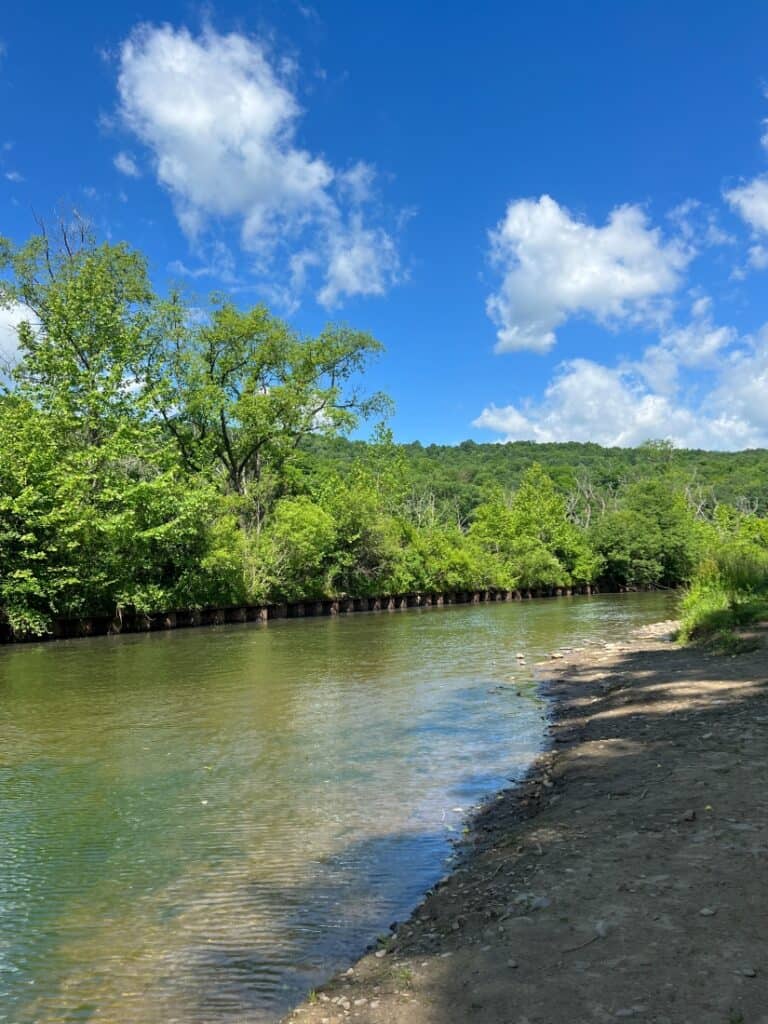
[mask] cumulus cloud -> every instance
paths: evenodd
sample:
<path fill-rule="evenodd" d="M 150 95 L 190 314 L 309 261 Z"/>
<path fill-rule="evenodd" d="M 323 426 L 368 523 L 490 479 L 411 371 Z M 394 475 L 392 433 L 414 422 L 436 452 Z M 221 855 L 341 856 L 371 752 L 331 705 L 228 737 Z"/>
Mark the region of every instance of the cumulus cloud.
<path fill-rule="evenodd" d="M 644 379 L 651 388 L 663 394 L 672 394 L 678 386 L 679 374 L 682 369 L 715 370 L 721 366 L 723 353 L 738 340 L 738 332 L 731 326 L 714 324 L 711 315 L 711 299 L 707 296 L 701 296 L 694 301 L 691 308 L 692 318 L 689 323 L 662 333 L 658 344 L 647 347 L 641 359 L 632 366 Z"/>
<path fill-rule="evenodd" d="M 124 151 L 120 151 L 115 156 L 113 162 L 116 169 L 121 173 L 127 176 L 137 178 L 141 176 L 141 172 L 135 160 L 132 155 Z"/>
<path fill-rule="evenodd" d="M 185 27 L 140 25 L 122 45 L 119 63 L 119 114 L 123 124 L 150 150 L 157 179 L 171 194 L 179 223 L 192 241 L 198 240 L 215 221 L 232 221 L 238 225 L 241 245 L 260 266 L 275 265 L 276 254 L 290 255 L 309 249 L 314 256 L 310 264 L 325 274 L 317 296 L 327 306 L 351 295 L 381 294 L 397 279 L 399 264 L 393 238 L 382 228 L 362 226 L 358 207 L 371 197 L 375 169 L 362 161 L 341 173 L 321 155 L 312 153 L 297 142 L 297 127 L 302 112 L 291 84 L 292 68 L 274 59 L 259 40 L 235 32 L 223 36 L 209 27 L 195 37 Z"/>
<path fill-rule="evenodd" d="M 589 441 L 609 446 L 633 446 L 653 438 L 669 438 L 682 447 L 728 449 L 764 446 L 768 441 L 768 414 L 765 407 L 765 388 L 768 383 L 768 346 L 758 352 L 738 361 L 729 377 L 723 377 L 721 384 L 697 403 L 689 404 L 648 388 L 626 369 L 608 367 L 586 359 L 576 359 L 564 363 L 538 403 L 527 403 L 524 407 L 491 405 L 484 409 L 473 425 L 500 434 L 503 440 L 568 441 Z M 752 375 L 758 371 L 754 384 L 744 371 Z"/>
<path fill-rule="evenodd" d="M 748 251 L 748 263 L 751 268 L 757 270 L 762 270 L 768 268 L 768 248 L 763 245 L 757 244 L 750 247 Z"/>
<path fill-rule="evenodd" d="M 492 263 L 503 273 L 500 288 L 487 299 L 487 312 L 498 327 L 496 352 L 527 349 L 546 353 L 556 341 L 556 329 L 572 316 L 587 315 L 604 324 L 648 321 L 660 312 L 658 300 L 673 293 L 681 282 L 681 274 L 692 256 L 692 249 L 678 240 L 665 241 L 659 229 L 651 227 L 643 210 L 632 204 L 613 209 L 605 226 L 597 227 L 577 218 L 546 194 L 540 198 L 511 201 L 504 217 L 491 234 Z"/>
<path fill-rule="evenodd" d="M 733 327 L 713 323 L 711 298 L 699 295 L 692 304 L 690 323 L 660 335 L 658 343 L 646 348 L 640 359 L 608 366 L 590 359 L 576 358 L 560 365 L 539 401 L 528 400 L 499 407 L 492 404 L 483 409 L 472 425 L 501 435 L 501 440 L 590 441 L 611 446 L 633 446 L 652 438 L 670 438 L 682 447 L 728 449 L 768 446 L 768 323 L 756 337 L 741 337 Z"/>
<path fill-rule="evenodd" d="M 334 233 L 330 239 L 329 262 L 325 284 L 318 294 L 318 300 L 328 308 L 336 306 L 343 295 L 383 295 L 391 282 L 399 278 L 399 261 L 394 243 L 387 233 L 377 228 L 366 228 L 358 215 L 353 215 L 348 228 Z"/>
<path fill-rule="evenodd" d="M 731 206 L 753 230 L 760 232 L 768 232 L 768 176 L 760 176 L 747 183 L 726 191 L 723 196 Z"/>
<path fill-rule="evenodd" d="M 5 178 L 9 181 L 13 183 L 20 183 L 24 181 L 23 175 L 19 172 L 15 170 L 12 170 L 5 173 Z"/>

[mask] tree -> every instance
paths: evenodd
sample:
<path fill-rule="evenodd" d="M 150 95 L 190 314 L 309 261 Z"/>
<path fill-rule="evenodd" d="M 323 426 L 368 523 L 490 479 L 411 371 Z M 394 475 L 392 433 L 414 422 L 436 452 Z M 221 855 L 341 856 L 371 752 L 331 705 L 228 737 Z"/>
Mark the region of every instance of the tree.
<path fill-rule="evenodd" d="M 217 474 L 230 493 L 237 496 L 244 525 L 260 525 L 271 504 L 284 493 L 299 444 L 310 435 L 330 436 L 353 429 L 361 418 L 388 409 L 388 400 L 380 394 L 365 396 L 359 389 L 358 375 L 382 346 L 369 335 L 343 326 L 329 326 L 314 338 L 303 338 L 260 305 L 242 312 L 225 299 L 213 297 L 210 313 L 194 315 L 177 294 L 163 305 L 154 329 L 156 339 L 142 378 L 148 402 L 175 442 L 187 471 Z"/>
<path fill-rule="evenodd" d="M 19 247 L 0 239 L 0 269 L 11 275 L 0 281 L 0 305 L 19 304 L 30 313 L 18 328 L 20 359 L 12 377 L 18 390 L 58 419 L 62 428 L 72 432 L 81 443 L 97 445 L 117 427 L 142 419 L 142 411 L 136 400 L 137 379 L 150 347 L 154 300 L 143 257 L 123 244 L 96 244 L 85 224 L 78 219 L 72 224 L 59 222 L 56 244 L 41 221 L 41 232 Z"/>

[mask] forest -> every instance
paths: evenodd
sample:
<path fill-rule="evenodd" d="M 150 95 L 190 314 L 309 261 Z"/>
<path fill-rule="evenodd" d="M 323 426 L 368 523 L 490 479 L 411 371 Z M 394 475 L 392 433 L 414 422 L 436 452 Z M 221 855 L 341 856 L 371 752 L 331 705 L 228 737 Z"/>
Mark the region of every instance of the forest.
<path fill-rule="evenodd" d="M 343 324 L 331 324 L 313 338 L 300 335 L 263 305 L 241 310 L 226 296 L 213 294 L 203 306 L 177 290 L 156 294 L 143 255 L 124 244 L 97 242 L 78 221 L 39 232 L 21 246 L 0 238 L 0 305 L 25 310 L 18 331 L 18 356 L 0 372 L 0 617 L 17 636 L 45 636 L 55 618 L 276 601 L 488 588 L 531 589 L 597 584 L 606 589 L 693 586 L 716 614 L 726 614 L 764 585 L 768 543 L 768 451 L 729 453 L 679 450 L 662 438 L 634 449 L 604 449 L 594 444 L 461 444 L 456 447 L 395 443 L 387 425 L 391 401 L 365 388 L 365 368 L 384 351 L 376 338 Z"/>

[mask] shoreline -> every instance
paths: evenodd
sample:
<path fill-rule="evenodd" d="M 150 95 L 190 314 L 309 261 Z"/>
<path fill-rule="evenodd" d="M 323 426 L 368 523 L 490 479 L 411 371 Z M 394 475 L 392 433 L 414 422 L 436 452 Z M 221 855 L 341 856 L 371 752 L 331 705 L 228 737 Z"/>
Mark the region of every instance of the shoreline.
<path fill-rule="evenodd" d="M 529 590 L 505 590 L 495 589 L 413 593 L 358 598 L 344 597 L 276 603 L 201 607 L 144 613 L 126 611 L 113 615 L 101 615 L 54 619 L 50 632 L 40 635 L 15 635 L 6 621 L 0 620 L 0 647 L 67 640 L 173 631 L 179 629 L 254 623 L 265 625 L 274 620 L 297 619 L 366 613 L 397 612 L 418 609 L 425 610 L 459 605 L 504 602 L 524 602 L 529 600 L 624 594 L 624 593 L 659 592 L 665 588 L 622 588 L 615 590 L 592 585 L 563 587 Z"/>
<path fill-rule="evenodd" d="M 337 1024 L 348 1019 L 368 1024 L 512 1024 L 565 1024 L 633 1019 L 668 1024 L 766 1024 L 768 1017 L 768 831 L 768 689 L 765 626 L 752 632 L 760 649 L 732 658 L 670 643 L 671 622 L 642 627 L 624 640 L 567 654 L 536 666 L 540 686 L 549 703 L 549 743 L 519 783 L 492 796 L 471 818 L 455 864 L 381 947 L 365 954 L 283 1018 L 284 1024 Z"/>

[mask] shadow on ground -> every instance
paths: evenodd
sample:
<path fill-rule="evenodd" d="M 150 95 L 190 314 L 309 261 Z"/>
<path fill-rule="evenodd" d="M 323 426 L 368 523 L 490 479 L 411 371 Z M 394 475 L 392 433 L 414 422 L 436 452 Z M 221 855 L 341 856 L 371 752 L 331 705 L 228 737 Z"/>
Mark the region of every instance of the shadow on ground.
<path fill-rule="evenodd" d="M 768 1024 L 768 669 L 763 630 L 760 649 L 731 659 L 679 647 L 652 635 L 624 649 L 594 650 L 558 665 L 545 683 L 554 700 L 552 745 L 523 786 L 494 801 L 473 823 L 473 850 L 463 867 L 433 894 L 410 922 L 400 928 L 385 957 L 368 957 L 294 1014 L 309 1024 L 354 1020 L 375 1024 L 573 1024 L 622 1020 L 716 1024 Z"/>

